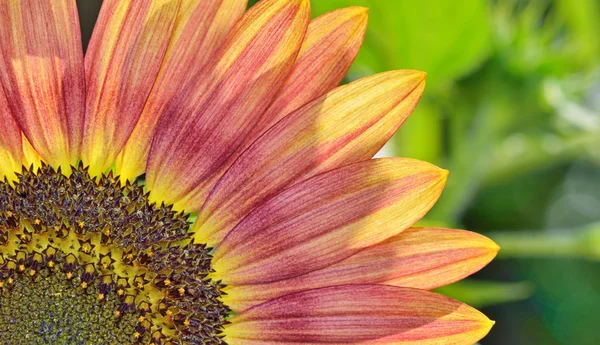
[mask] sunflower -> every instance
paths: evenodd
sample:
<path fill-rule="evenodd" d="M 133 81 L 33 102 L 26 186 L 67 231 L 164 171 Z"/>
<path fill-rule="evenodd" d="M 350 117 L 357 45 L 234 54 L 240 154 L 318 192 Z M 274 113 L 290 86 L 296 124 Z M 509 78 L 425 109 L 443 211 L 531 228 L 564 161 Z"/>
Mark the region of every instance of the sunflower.
<path fill-rule="evenodd" d="M 435 203 L 445 184 L 447 172 L 423 161 L 398 158 L 371 159 L 414 109 L 425 88 L 425 73 L 408 70 L 383 73 L 339 87 L 364 38 L 368 10 L 357 7 L 341 9 L 311 20 L 309 0 L 263 0 L 246 12 L 246 0 L 104 0 L 87 52 L 83 53 L 75 0 L 7 0 L 0 2 L 0 274 L 0 343 L 8 344 L 472 344 L 484 336 L 493 324 L 483 314 L 461 303 L 428 291 L 461 279 L 487 265 L 499 248 L 483 236 L 460 230 L 412 227 Z"/>

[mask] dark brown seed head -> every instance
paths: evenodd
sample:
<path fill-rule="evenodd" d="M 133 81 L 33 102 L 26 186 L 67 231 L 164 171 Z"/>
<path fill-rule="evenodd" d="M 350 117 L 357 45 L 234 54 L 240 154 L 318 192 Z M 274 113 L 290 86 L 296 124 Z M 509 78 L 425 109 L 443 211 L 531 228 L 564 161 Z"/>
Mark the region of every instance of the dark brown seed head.
<path fill-rule="evenodd" d="M 174 212 L 170 207 L 150 204 L 142 186 L 132 183 L 122 186 L 118 180 L 109 175 L 94 179 L 81 164 L 69 177 L 47 166 L 36 169 L 24 169 L 16 182 L 0 181 L 0 338 L 5 344 L 70 344 L 225 344 L 219 335 L 231 310 L 220 301 L 223 285 L 206 278 L 211 270 L 210 249 L 191 240 L 187 214 Z"/>

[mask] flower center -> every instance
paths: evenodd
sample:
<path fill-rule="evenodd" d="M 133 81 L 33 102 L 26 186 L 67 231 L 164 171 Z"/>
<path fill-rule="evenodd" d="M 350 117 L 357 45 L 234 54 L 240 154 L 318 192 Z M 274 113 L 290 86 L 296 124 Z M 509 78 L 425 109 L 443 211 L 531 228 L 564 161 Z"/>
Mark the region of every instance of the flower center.
<path fill-rule="evenodd" d="M 24 170 L 15 183 L 0 182 L 0 336 L 5 344 L 103 344 L 171 344 L 176 343 L 225 344 L 219 335 L 231 310 L 220 301 L 222 285 L 207 278 L 211 270 L 209 248 L 191 240 L 187 215 L 174 212 L 168 207 L 149 204 L 141 186 L 130 184 L 123 186 L 109 175 L 94 180 L 81 165 L 68 177 L 46 166 L 36 170 Z"/>

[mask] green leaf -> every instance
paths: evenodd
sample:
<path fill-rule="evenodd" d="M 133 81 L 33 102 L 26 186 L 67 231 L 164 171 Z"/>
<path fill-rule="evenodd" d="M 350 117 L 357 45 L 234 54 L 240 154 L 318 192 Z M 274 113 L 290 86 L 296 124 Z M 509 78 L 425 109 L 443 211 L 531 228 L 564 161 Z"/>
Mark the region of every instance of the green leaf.
<path fill-rule="evenodd" d="M 579 0 L 575 1 L 569 0 L 557 0 L 558 10 L 565 20 L 566 26 L 571 32 L 572 36 L 572 40 L 576 43 L 577 54 L 580 59 L 589 66 L 598 62 L 600 55 L 600 40 L 597 39 L 600 32 L 600 23 L 598 20 L 598 13 L 600 13 L 600 4 L 595 0 Z"/>
<path fill-rule="evenodd" d="M 419 69 L 427 72 L 429 85 L 437 87 L 468 74 L 480 65 L 488 56 L 491 50 L 491 17 L 487 0 L 466 0 L 462 2 L 430 0 L 330 0 L 312 2 L 314 16 L 338 8 L 355 5 L 369 7 L 370 13 L 369 27 L 364 45 L 351 72 L 360 75 L 371 74 L 393 69 Z"/>

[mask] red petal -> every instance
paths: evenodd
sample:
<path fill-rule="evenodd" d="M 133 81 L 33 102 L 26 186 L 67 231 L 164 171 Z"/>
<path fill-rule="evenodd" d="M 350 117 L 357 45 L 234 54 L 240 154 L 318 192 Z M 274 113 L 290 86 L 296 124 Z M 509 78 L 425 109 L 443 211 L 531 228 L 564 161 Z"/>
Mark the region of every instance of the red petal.
<path fill-rule="evenodd" d="M 83 55 L 76 4 L 70 0 L 22 0 L 20 1 L 3 1 L 0 5 L 0 77 L 12 114 L 31 143 L 47 163 L 56 167 L 61 164 L 65 171 L 78 160 L 82 137 L 84 108 L 84 90 Z"/>
<path fill-rule="evenodd" d="M 409 159 L 391 158 L 366 161 L 325 173 L 293 186 L 260 206 L 247 217 L 223 240 L 214 253 L 213 266 L 216 271 L 214 279 L 222 279 L 228 285 L 252 284 L 270 282 L 293 277 L 331 265 L 352 255 L 365 248 L 385 240 L 409 227 L 426 214 L 440 195 L 446 180 L 447 172 L 427 163 Z"/>
<path fill-rule="evenodd" d="M 257 306 L 235 316 L 225 330 L 225 340 L 229 345 L 322 344 L 355 344 L 470 345 L 484 337 L 494 324 L 487 317 L 469 306 L 440 295 L 419 290 L 381 285 L 345 285 L 290 294 Z"/>
<path fill-rule="evenodd" d="M 430 228 L 411 228 L 385 241 L 364 249 L 346 259 L 325 268 L 292 278 L 264 284 L 231 286 L 227 288 L 227 294 L 223 298 L 226 304 L 237 311 L 244 310 L 257 304 L 294 292 L 337 285 L 352 284 L 383 284 L 424 289 L 432 289 L 458 281 L 479 270 L 492 260 L 498 251 L 498 247 L 494 242 L 479 234 L 460 230 Z"/>

